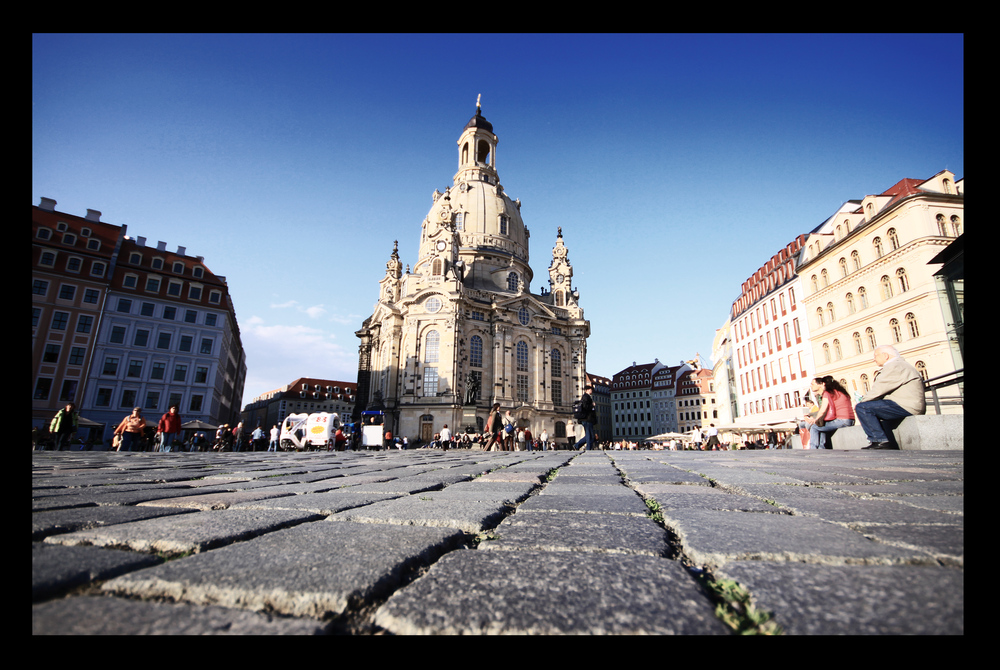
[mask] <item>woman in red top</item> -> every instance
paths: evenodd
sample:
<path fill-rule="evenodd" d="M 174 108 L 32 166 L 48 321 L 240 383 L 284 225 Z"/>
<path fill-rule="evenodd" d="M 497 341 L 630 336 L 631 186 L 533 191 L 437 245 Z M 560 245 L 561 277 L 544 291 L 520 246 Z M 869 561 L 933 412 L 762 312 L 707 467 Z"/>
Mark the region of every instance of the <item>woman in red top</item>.
<path fill-rule="evenodd" d="M 811 385 L 814 395 L 819 398 L 822 393 L 822 399 L 819 412 L 816 416 L 824 417 L 824 426 L 818 426 L 813 419 L 807 417 L 806 422 L 811 424 L 809 428 L 810 436 L 809 449 L 820 449 L 829 448 L 829 438 L 837 429 L 855 425 L 855 415 L 848 392 L 831 375 L 821 378 L 815 378 Z"/>

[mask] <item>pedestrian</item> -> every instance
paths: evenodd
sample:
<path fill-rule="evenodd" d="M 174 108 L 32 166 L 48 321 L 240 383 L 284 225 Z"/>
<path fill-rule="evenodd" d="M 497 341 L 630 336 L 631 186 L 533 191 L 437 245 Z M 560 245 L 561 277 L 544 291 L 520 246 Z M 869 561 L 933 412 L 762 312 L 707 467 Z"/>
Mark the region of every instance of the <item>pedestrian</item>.
<path fill-rule="evenodd" d="M 265 435 L 261 427 L 258 425 L 251 434 L 251 436 L 253 447 L 253 451 L 263 450 L 263 443 L 265 439 Z"/>
<path fill-rule="evenodd" d="M 573 449 L 577 449 L 583 444 L 585 444 L 584 450 L 590 450 L 594 449 L 594 425 L 597 421 L 596 410 L 592 395 L 592 386 L 588 384 L 584 388 L 584 392 L 579 403 L 574 409 L 574 417 L 584 429 L 584 435 L 574 444 Z"/>
<path fill-rule="evenodd" d="M 452 434 L 447 424 L 444 424 L 440 434 L 440 438 L 442 450 L 448 450 L 451 445 Z"/>
<path fill-rule="evenodd" d="M 515 421 L 511 414 L 511 410 L 507 409 L 502 418 L 503 428 L 503 451 L 514 451 L 515 435 Z"/>
<path fill-rule="evenodd" d="M 696 450 L 702 450 L 702 433 L 699 427 L 696 427 L 692 433 L 692 442 Z"/>
<path fill-rule="evenodd" d="M 706 445 L 706 450 L 719 450 L 718 430 L 712 423 L 706 431 L 707 438 Z"/>
<path fill-rule="evenodd" d="M 548 435 L 547 430 L 543 427 L 541 434 L 539 436 L 539 440 L 541 447 L 541 451 L 547 451 L 548 445 Z"/>
<path fill-rule="evenodd" d="M 345 451 L 346 447 L 347 439 L 343 431 L 343 427 L 338 427 L 335 434 L 334 439 L 334 446 L 336 451 Z"/>
<path fill-rule="evenodd" d="M 267 452 L 273 452 L 277 453 L 278 448 L 280 440 L 280 430 L 275 423 L 270 431 L 270 440 Z"/>
<path fill-rule="evenodd" d="M 810 441 L 810 428 L 813 423 L 808 420 L 817 418 L 819 411 L 819 407 L 814 403 L 810 392 L 808 390 L 804 395 L 803 406 L 806 410 L 806 414 L 798 423 L 798 429 L 801 447 L 808 450 Z"/>
<path fill-rule="evenodd" d="M 56 413 L 50 423 L 49 430 L 54 439 L 53 449 L 60 452 L 65 444 L 67 450 L 71 450 L 71 441 L 73 437 L 77 432 L 79 423 L 79 414 L 76 412 L 74 403 L 70 402 L 62 409 Z"/>
<path fill-rule="evenodd" d="M 503 429 L 501 416 L 499 411 L 500 403 L 494 403 L 491 409 L 485 428 L 484 436 L 488 436 L 488 439 L 484 446 L 484 450 L 490 451 L 495 450 L 498 443 L 502 446 L 502 431 Z"/>
<path fill-rule="evenodd" d="M 241 421 L 232 429 L 233 441 L 233 451 L 237 452 L 241 451 L 243 442 L 243 422 Z"/>
<path fill-rule="evenodd" d="M 525 426 L 523 433 L 523 438 L 528 451 L 534 451 L 534 443 L 532 434 L 530 431 L 529 427 Z"/>
<path fill-rule="evenodd" d="M 181 431 L 181 419 L 176 405 L 172 405 L 159 421 L 157 427 L 157 436 L 159 445 L 159 451 L 170 452 L 173 441 L 178 438 Z"/>
<path fill-rule="evenodd" d="M 805 418 L 810 433 L 809 448 L 814 449 L 832 448 L 828 440 L 837 429 L 855 425 L 855 414 L 847 391 L 831 375 L 820 378 L 812 379 L 811 388 L 814 397 L 821 399 L 818 413 L 815 418 Z"/>
<path fill-rule="evenodd" d="M 856 416 L 870 443 L 863 449 L 899 449 L 890 440 L 884 421 L 894 422 L 912 415 L 924 415 L 926 408 L 925 391 L 923 379 L 915 367 L 904 360 L 896 349 L 888 345 L 876 346 L 873 358 L 879 368 L 876 372 L 872 387 L 855 407 Z"/>
<path fill-rule="evenodd" d="M 145 420 L 141 415 L 141 411 L 139 407 L 134 407 L 131 414 L 125 417 L 115 430 L 115 435 L 119 436 L 121 440 L 119 445 L 117 451 L 131 451 L 134 443 L 137 447 L 141 444 L 142 436 L 142 431 L 146 424 Z"/>

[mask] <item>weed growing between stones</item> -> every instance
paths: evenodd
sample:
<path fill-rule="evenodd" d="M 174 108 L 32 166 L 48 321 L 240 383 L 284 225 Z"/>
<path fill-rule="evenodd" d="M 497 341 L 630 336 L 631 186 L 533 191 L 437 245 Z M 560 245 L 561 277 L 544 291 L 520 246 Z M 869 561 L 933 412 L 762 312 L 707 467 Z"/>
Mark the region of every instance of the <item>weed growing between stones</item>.
<path fill-rule="evenodd" d="M 783 635 L 783 630 L 773 619 L 772 613 L 756 609 L 752 603 L 750 593 L 738 583 L 732 580 L 708 580 L 704 583 L 718 601 L 716 606 L 715 613 L 720 620 L 735 632 L 742 635 Z"/>

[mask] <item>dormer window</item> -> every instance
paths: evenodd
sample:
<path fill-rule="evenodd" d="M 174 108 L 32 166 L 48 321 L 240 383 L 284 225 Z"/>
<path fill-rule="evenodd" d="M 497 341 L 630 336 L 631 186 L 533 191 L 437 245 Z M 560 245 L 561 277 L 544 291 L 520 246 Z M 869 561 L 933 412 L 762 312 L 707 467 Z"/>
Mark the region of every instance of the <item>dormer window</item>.
<path fill-rule="evenodd" d="M 509 217 L 505 215 L 500 215 L 500 234 L 507 235 L 508 231 Z"/>

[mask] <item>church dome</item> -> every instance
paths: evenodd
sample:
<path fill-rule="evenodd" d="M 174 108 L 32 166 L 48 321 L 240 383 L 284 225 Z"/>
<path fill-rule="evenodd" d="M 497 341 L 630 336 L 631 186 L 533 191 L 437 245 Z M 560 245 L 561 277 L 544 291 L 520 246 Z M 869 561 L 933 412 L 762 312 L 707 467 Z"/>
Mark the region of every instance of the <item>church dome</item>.
<path fill-rule="evenodd" d="M 466 130 L 472 128 L 485 130 L 491 133 L 493 132 L 493 125 L 485 119 L 481 114 L 481 110 L 477 107 L 476 115 L 468 122 L 463 130 Z"/>

